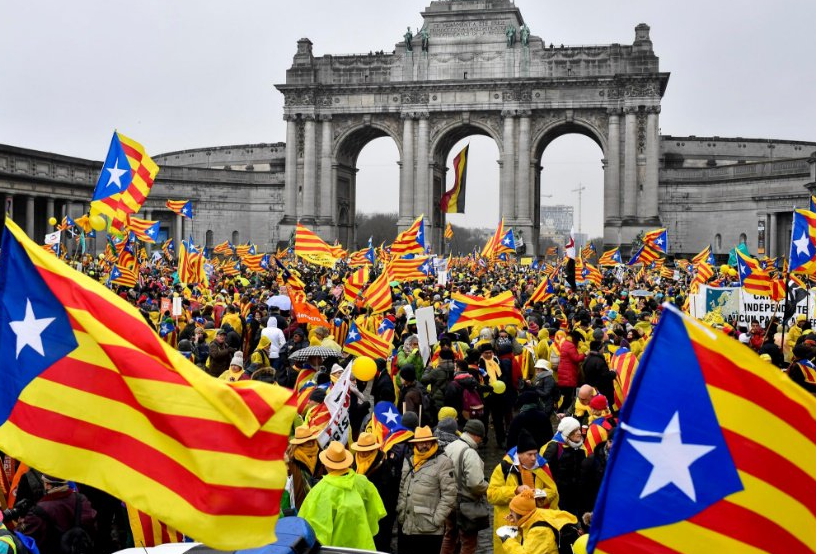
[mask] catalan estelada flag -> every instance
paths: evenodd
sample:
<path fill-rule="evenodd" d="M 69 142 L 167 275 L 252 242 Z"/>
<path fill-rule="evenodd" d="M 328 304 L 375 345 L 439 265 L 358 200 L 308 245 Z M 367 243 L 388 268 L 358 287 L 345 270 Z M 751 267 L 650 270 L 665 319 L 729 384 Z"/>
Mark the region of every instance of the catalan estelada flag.
<path fill-rule="evenodd" d="M 598 265 L 602 267 L 605 266 L 614 266 L 622 263 L 622 259 L 620 254 L 619 247 L 616 247 L 603 253 L 598 261 Z"/>
<path fill-rule="evenodd" d="M 416 257 L 412 258 L 402 258 L 392 260 L 387 266 L 384 272 L 387 272 L 389 276 L 389 281 L 398 281 L 402 282 L 406 281 L 423 280 L 432 275 L 433 271 L 432 264 L 429 257 Z"/>
<path fill-rule="evenodd" d="M 137 213 L 147 198 L 159 169 L 157 165 L 146 153 L 142 145 L 118 132 L 114 132 L 110 147 L 94 191 L 90 209 L 105 215 L 109 218 L 111 227 L 120 231 L 125 228 L 127 215 Z"/>
<path fill-rule="evenodd" d="M 212 547 L 223 550 L 260 547 L 274 541 L 274 528 L 287 475 L 283 458 L 296 405 L 291 390 L 252 381 L 229 383 L 210 377 L 165 343 L 144 320 L 138 310 L 96 281 L 65 266 L 34 243 L 8 218 L 0 255 L 0 421 L 0 451 L 46 473 L 94 486 Z M 241 528 L 241 533 L 224 533 L 225 527 Z"/>
<path fill-rule="evenodd" d="M 470 145 L 466 145 L 460 153 L 453 159 L 454 179 L 454 184 L 452 188 L 443 194 L 440 203 L 441 213 L 464 213 L 465 209 L 465 197 L 468 153 Z"/>
<path fill-rule="evenodd" d="M 301 224 L 297 224 L 295 235 L 295 254 L 310 263 L 324 267 L 333 268 L 336 262 L 332 248 L 313 232 Z"/>
<path fill-rule="evenodd" d="M 643 244 L 651 246 L 653 250 L 656 250 L 663 253 L 667 253 L 668 247 L 668 236 L 666 228 L 661 228 L 644 234 L 643 239 L 642 238 Z"/>
<path fill-rule="evenodd" d="M 398 258 L 410 254 L 423 254 L 425 251 L 425 238 L 424 215 L 420 215 L 412 224 L 409 228 L 399 234 L 391 246 L 390 256 Z"/>
<path fill-rule="evenodd" d="M 350 325 L 343 349 L 347 353 L 358 356 L 367 356 L 373 358 L 380 358 L 387 359 L 391 353 L 391 345 L 376 334 L 372 333 L 357 325 L 353 320 Z"/>
<path fill-rule="evenodd" d="M 374 314 L 385 312 L 392 308 L 392 295 L 389 280 L 389 275 L 386 269 L 364 290 L 362 297 L 365 306 L 369 307 Z"/>
<path fill-rule="evenodd" d="M 623 408 L 593 516 L 588 550 L 610 554 L 669 553 L 814 553 L 816 548 L 816 399 L 775 367 L 761 360 L 752 350 L 684 315 L 667 303 L 658 326 L 642 359 Z"/>
<path fill-rule="evenodd" d="M 503 218 L 502 217 L 496 231 L 487 241 L 481 252 L 481 256 L 489 259 L 494 258 L 497 254 L 497 250 L 503 238 L 505 238 L 505 234 L 503 222 Z"/>
<path fill-rule="evenodd" d="M 712 252 L 712 248 L 710 244 L 709 244 L 699 253 L 692 258 L 692 263 L 695 264 L 702 262 L 705 262 L 711 265 L 715 264 L 715 260 Z"/>
<path fill-rule="evenodd" d="M 511 291 L 506 291 L 493 297 L 487 298 L 479 296 L 454 293 L 451 298 L 448 322 L 448 330 L 452 331 L 476 325 L 481 327 L 490 326 L 499 326 L 511 324 L 524 325 L 524 320 L 520 312 L 514 305 L 514 298 Z"/>
<path fill-rule="evenodd" d="M 544 277 L 544 278 L 531 295 L 529 299 L 527 300 L 526 305 L 531 305 L 537 303 L 544 303 L 554 296 L 555 292 L 549 277 Z"/>
<path fill-rule="evenodd" d="M 193 219 L 193 215 L 192 202 L 189 200 L 181 200 L 177 201 L 173 200 L 166 200 L 166 207 L 175 213 L 191 220 Z"/>
<path fill-rule="evenodd" d="M 149 243 L 155 243 L 155 240 L 158 236 L 160 225 L 160 221 L 153 221 L 127 216 L 127 223 L 126 227 L 141 241 Z"/>
<path fill-rule="evenodd" d="M 615 410 L 619 411 L 623 405 L 625 400 L 629 393 L 631 383 L 638 365 L 638 360 L 635 354 L 627 349 L 621 348 L 616 351 L 612 357 L 610 363 L 611 369 L 615 371 L 616 375 L 614 383 L 614 394 L 613 405 Z"/>
<path fill-rule="evenodd" d="M 454 239 L 454 233 L 451 222 L 448 222 L 445 229 L 444 234 L 444 238 L 446 241 L 450 241 Z"/>
<path fill-rule="evenodd" d="M 644 243 L 641 247 L 632 257 L 628 263 L 628 265 L 635 265 L 639 263 L 646 265 L 650 264 L 659 258 L 659 252 L 654 249 L 648 244 Z"/>
<path fill-rule="evenodd" d="M 816 212 L 801 210 L 794 210 L 793 216 L 792 233 L 789 257 L 789 272 L 800 271 L 798 272 L 812 273 L 816 268 Z"/>
<path fill-rule="evenodd" d="M 354 303 L 360 296 L 364 287 L 368 283 L 369 277 L 369 270 L 368 266 L 363 266 L 350 274 L 344 282 L 344 297 L 346 301 Z"/>
<path fill-rule="evenodd" d="M 759 296 L 770 296 L 772 280 L 768 273 L 760 268 L 758 261 L 746 255 L 738 249 L 736 249 L 738 274 L 741 287 L 747 292 Z"/>

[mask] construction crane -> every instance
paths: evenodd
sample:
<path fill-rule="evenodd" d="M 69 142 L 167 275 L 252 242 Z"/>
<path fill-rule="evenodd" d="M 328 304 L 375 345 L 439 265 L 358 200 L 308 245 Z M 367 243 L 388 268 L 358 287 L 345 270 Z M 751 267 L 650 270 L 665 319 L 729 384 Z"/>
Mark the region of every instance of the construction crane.
<path fill-rule="evenodd" d="M 578 233 L 580 234 L 582 231 L 581 226 L 582 220 L 581 216 L 582 212 L 582 192 L 587 188 L 579 183 L 578 188 L 571 190 L 578 193 Z"/>

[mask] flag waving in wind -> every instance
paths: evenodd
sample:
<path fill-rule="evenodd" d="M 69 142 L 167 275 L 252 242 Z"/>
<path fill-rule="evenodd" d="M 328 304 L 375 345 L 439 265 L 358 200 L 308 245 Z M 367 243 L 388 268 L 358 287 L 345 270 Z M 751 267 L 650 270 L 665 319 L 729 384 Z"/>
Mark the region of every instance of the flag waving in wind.
<path fill-rule="evenodd" d="M 814 553 L 816 546 L 816 400 L 777 368 L 765 362 L 744 345 L 681 314 L 677 309 L 666 303 L 657 328 L 632 380 L 594 511 L 589 537 L 589 551 L 613 554 L 724 552 L 733 553 Z"/>
<path fill-rule="evenodd" d="M 460 153 L 453 159 L 454 177 L 454 184 L 451 189 L 443 194 L 440 203 L 441 213 L 464 213 L 465 209 L 465 197 L 467 170 L 467 164 L 469 145 L 466 145 Z"/>
<path fill-rule="evenodd" d="M 0 373 L 4 384 L 0 391 L 0 451 L 44 472 L 96 487 L 212 547 L 225 550 L 259 547 L 274 541 L 274 529 L 287 474 L 283 458 L 295 409 L 291 390 L 250 381 L 230 383 L 209 377 L 158 336 L 134 307 L 92 279 L 67 267 L 27 238 L 22 230 L 7 218 L 0 256 Z M 241 533 L 223 533 L 224 528 L 235 525 Z"/>
<path fill-rule="evenodd" d="M 121 231 L 125 227 L 127 215 L 137 213 L 147 198 L 159 169 L 157 165 L 146 153 L 142 145 L 117 132 L 114 132 L 110 147 L 100 175 L 96 185 L 91 203 L 91 209 L 109 217 L 111 227 Z"/>
<path fill-rule="evenodd" d="M 193 218 L 192 202 L 189 200 L 182 200 L 178 201 L 170 200 L 166 200 L 166 207 L 178 215 L 186 218 L 192 220 Z"/>

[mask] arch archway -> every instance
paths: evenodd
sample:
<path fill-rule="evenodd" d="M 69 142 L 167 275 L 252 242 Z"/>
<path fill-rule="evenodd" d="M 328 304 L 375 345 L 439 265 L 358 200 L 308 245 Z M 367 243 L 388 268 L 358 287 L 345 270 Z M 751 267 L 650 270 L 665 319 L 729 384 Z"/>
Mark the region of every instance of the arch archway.
<path fill-rule="evenodd" d="M 398 165 L 402 157 L 402 145 L 393 130 L 382 124 L 364 123 L 342 131 L 336 140 L 332 158 L 332 178 L 333 188 L 331 192 L 332 219 L 336 222 L 337 238 L 342 244 L 352 248 L 356 247 L 356 221 L 358 192 L 357 188 L 358 162 L 361 153 L 371 142 L 384 138 L 389 138 L 391 145 L 396 147 Z M 374 182 L 363 182 L 365 191 L 377 190 L 382 191 L 382 186 L 388 186 L 390 183 L 380 183 L 380 187 Z M 400 206 L 403 204 L 398 175 L 394 184 L 400 192 Z M 388 147 L 381 144 L 374 148 L 380 151 L 388 151 Z M 376 208 L 375 204 L 364 202 L 363 206 Z M 394 173 L 386 171 L 389 179 L 394 180 Z"/>

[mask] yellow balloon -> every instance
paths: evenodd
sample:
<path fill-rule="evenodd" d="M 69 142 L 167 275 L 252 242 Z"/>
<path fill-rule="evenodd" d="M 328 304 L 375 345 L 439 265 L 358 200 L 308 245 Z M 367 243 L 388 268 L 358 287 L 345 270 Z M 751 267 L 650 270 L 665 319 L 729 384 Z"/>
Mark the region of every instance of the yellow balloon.
<path fill-rule="evenodd" d="M 102 216 L 98 215 L 91 215 L 90 218 L 90 224 L 92 228 L 97 231 L 103 231 L 106 227 L 106 221 Z"/>
<path fill-rule="evenodd" d="M 377 368 L 376 363 L 371 357 L 361 356 L 354 360 L 352 367 L 352 372 L 355 378 L 361 381 L 369 381 L 373 379 L 376 374 Z"/>
<path fill-rule="evenodd" d="M 58 225 L 57 224 L 57 219 L 54 217 L 50 217 L 48 220 L 49 225 L 54 226 Z"/>
<path fill-rule="evenodd" d="M 493 392 L 497 394 L 503 394 L 506 390 L 506 385 L 504 381 L 498 379 L 491 384 L 491 385 L 493 389 Z"/>
<path fill-rule="evenodd" d="M 726 274 L 728 272 L 729 268 L 730 267 L 726 264 L 722 264 L 719 269 L 720 273 Z"/>
<path fill-rule="evenodd" d="M 587 546 L 589 535 L 585 534 L 579 537 L 572 545 L 572 550 L 574 554 L 587 554 Z"/>

